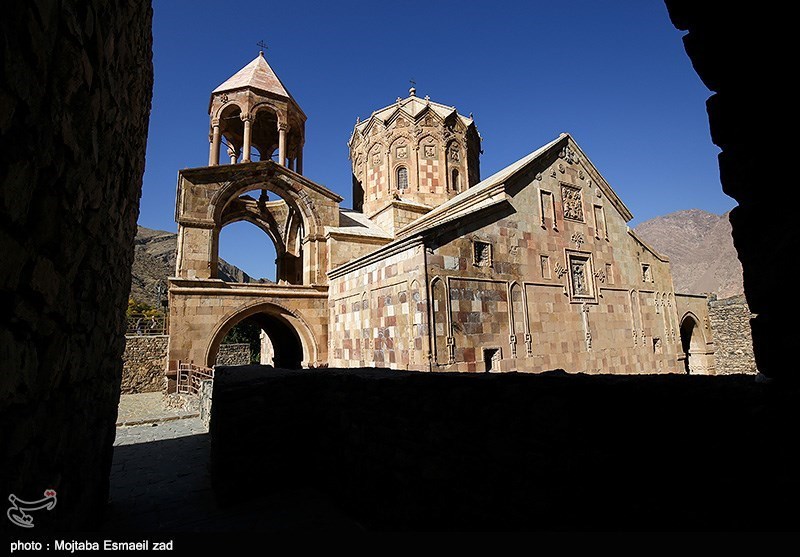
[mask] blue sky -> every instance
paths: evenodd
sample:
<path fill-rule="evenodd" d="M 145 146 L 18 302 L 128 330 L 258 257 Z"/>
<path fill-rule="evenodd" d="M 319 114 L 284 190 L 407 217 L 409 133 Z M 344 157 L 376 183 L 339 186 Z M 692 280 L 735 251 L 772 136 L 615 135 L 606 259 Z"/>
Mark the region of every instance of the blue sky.
<path fill-rule="evenodd" d="M 344 206 L 351 206 L 351 176 L 346 144 L 355 121 L 407 94 L 411 77 L 417 82 L 417 94 L 456 107 L 463 114 L 473 113 L 483 139 L 482 176 L 488 176 L 564 132 L 569 132 L 635 215 L 630 226 L 659 215 L 693 207 L 721 214 L 736 204 L 721 192 L 716 156 L 720 150 L 711 143 L 705 106 L 709 93 L 693 70 L 681 42 L 682 33 L 671 25 L 665 5 L 659 0 L 554 2 L 497 0 L 493 2 L 445 1 L 413 2 L 315 1 L 219 3 L 205 0 L 155 0 L 154 5 L 154 52 L 155 84 L 139 225 L 173 232 L 177 170 L 207 165 L 209 120 L 207 113 L 210 91 L 258 55 L 257 41 L 266 41 L 268 61 L 308 116 L 303 174 L 345 197 Z M 247 222 L 226 226 L 221 235 L 220 255 L 254 276 L 272 276 L 274 252 L 266 235 Z"/>

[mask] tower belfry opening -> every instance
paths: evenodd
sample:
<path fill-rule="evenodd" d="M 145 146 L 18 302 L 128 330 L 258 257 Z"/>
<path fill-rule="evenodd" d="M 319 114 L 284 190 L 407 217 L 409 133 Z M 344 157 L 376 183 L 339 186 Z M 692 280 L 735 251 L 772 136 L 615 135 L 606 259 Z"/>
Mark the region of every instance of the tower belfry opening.
<path fill-rule="evenodd" d="M 225 142 L 227 159 L 231 164 L 253 162 L 256 152 L 259 160 L 264 161 L 276 158 L 276 163 L 302 174 L 302 154 L 305 138 L 305 126 L 306 116 L 267 61 L 261 51 L 256 58 L 212 91 L 209 107 L 209 114 L 211 121 L 209 167 L 220 164 L 221 145 Z"/>

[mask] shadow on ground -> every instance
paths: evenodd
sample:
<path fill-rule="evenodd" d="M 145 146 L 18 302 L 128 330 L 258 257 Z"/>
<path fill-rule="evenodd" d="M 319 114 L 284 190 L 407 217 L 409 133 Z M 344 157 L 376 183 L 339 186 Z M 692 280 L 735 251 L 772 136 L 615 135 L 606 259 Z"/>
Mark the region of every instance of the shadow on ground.
<path fill-rule="evenodd" d="M 199 533 L 298 530 L 352 530 L 361 528 L 331 504 L 329 500 L 311 488 L 297 488 L 261 493 L 258 477 L 248 486 L 253 496 L 223 509 L 217 506 L 211 486 L 208 470 L 210 440 L 208 434 L 192 433 L 203 427 L 196 418 L 173 423 L 122 428 L 118 430 L 117 443 L 129 443 L 115 446 L 110 484 L 110 499 L 104 531 L 117 534 L 143 532 L 188 532 Z M 161 427 L 160 435 L 173 438 L 154 440 L 158 435 Z"/>

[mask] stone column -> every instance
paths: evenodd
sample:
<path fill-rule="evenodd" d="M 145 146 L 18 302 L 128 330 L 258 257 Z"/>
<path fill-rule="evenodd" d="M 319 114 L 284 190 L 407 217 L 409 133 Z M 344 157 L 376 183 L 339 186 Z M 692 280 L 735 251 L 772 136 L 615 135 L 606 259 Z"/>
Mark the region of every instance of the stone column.
<path fill-rule="evenodd" d="M 209 161 L 209 166 L 215 166 L 219 164 L 220 146 L 221 141 L 219 120 L 212 120 L 212 133 L 210 150 Z"/>
<path fill-rule="evenodd" d="M 286 133 L 289 127 L 285 124 L 279 124 L 279 165 L 286 167 Z"/>
<path fill-rule="evenodd" d="M 242 115 L 241 118 L 244 124 L 243 142 L 242 153 L 242 157 L 241 162 L 244 163 L 251 162 L 250 157 L 252 129 L 251 131 L 252 119 L 249 115 Z"/>
<path fill-rule="evenodd" d="M 301 146 L 296 159 L 296 171 L 298 174 L 302 174 L 302 146 Z"/>
<path fill-rule="evenodd" d="M 236 164 L 239 155 L 238 150 L 234 148 L 236 147 L 230 146 L 227 151 L 230 160 L 230 164 Z"/>

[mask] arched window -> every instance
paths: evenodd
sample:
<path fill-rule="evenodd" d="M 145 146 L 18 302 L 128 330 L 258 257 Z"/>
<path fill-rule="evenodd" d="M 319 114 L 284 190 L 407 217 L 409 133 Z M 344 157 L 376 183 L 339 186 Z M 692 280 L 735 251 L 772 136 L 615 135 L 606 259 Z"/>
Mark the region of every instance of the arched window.
<path fill-rule="evenodd" d="M 452 189 L 456 192 L 460 192 L 459 176 L 459 172 L 458 169 L 453 169 L 451 175 L 451 185 Z"/>
<path fill-rule="evenodd" d="M 397 190 L 404 190 L 408 188 L 408 172 L 406 167 L 400 166 L 397 170 Z"/>

